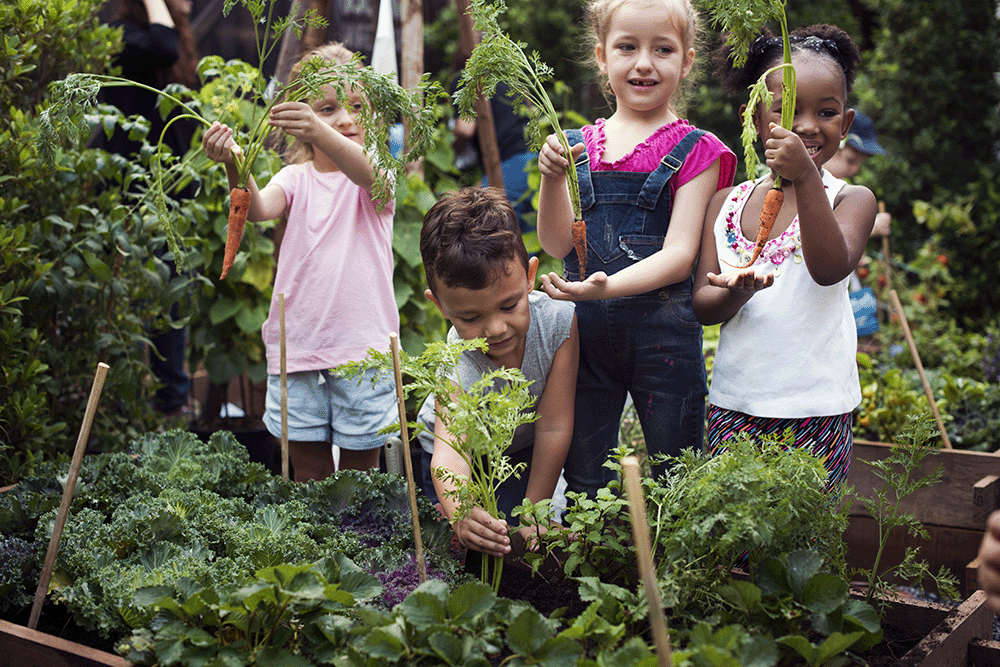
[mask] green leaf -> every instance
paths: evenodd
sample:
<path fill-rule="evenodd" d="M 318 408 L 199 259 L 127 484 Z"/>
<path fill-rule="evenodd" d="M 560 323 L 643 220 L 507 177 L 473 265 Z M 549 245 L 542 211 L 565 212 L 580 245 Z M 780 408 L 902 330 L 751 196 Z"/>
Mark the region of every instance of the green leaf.
<path fill-rule="evenodd" d="M 795 550 L 787 556 L 787 576 L 789 586 L 796 597 L 801 598 L 806 585 L 811 578 L 818 572 L 823 560 L 820 554 L 812 550 Z"/>
<path fill-rule="evenodd" d="M 526 609 L 516 616 L 507 629 L 507 642 L 511 650 L 528 658 L 535 658 L 536 652 L 540 650 L 552 636 L 552 631 L 546 620 L 535 609 Z"/>
<path fill-rule="evenodd" d="M 315 667 L 314 663 L 304 657 L 294 654 L 287 650 L 276 647 L 266 647 L 255 655 L 257 667 Z"/>
<path fill-rule="evenodd" d="M 424 628 L 445 623 L 447 616 L 444 599 L 433 591 L 425 590 L 422 586 L 402 600 L 400 607 L 407 621 L 418 628 Z"/>
<path fill-rule="evenodd" d="M 448 665 L 461 666 L 464 657 L 463 642 L 457 635 L 452 632 L 442 632 L 438 631 L 429 635 L 427 639 L 428 644 L 436 654 Z"/>
<path fill-rule="evenodd" d="M 469 623 L 481 614 L 492 608 L 496 601 L 496 597 L 488 586 L 478 581 L 473 581 L 462 585 L 455 589 L 448 598 L 448 611 L 455 624 Z"/>
<path fill-rule="evenodd" d="M 847 601 L 849 590 L 848 582 L 842 578 L 828 573 L 818 573 L 807 582 L 803 590 L 801 601 L 802 605 L 811 612 L 819 614 L 825 614 L 839 607 Z"/>

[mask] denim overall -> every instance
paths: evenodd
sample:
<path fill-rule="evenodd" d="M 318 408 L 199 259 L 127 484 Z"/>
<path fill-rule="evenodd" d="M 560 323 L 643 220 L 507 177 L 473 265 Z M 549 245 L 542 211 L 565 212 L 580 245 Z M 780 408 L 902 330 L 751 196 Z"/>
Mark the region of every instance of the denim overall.
<path fill-rule="evenodd" d="M 694 316 L 691 301 L 692 278 L 639 295 L 603 300 L 579 301 L 576 306 L 580 339 L 580 355 L 573 439 L 564 469 L 569 491 L 585 492 L 591 498 L 615 476 L 603 464 L 618 441 L 620 421 L 627 393 L 632 397 L 649 453 L 678 454 L 684 448 L 702 448 L 705 416 L 706 372 L 702 346 L 702 328 Z M 586 150 L 577 158 L 576 165 L 588 246 L 587 275 L 602 271 L 610 275 L 662 249 L 673 202 L 668 184 L 704 131 L 694 129 L 678 143 L 653 172 L 591 171 Z M 564 272 L 568 280 L 579 280 L 579 265 L 574 251 L 564 258 Z M 578 129 L 566 132 L 571 145 L 584 142 Z"/>

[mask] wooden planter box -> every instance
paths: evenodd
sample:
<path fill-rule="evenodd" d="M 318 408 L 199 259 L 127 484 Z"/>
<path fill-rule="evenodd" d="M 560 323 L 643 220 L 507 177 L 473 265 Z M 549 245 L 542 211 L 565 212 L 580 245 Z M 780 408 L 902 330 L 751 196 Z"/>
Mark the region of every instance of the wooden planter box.
<path fill-rule="evenodd" d="M 983 667 L 1000 665 L 1000 642 L 991 640 L 994 614 L 985 604 L 985 593 L 977 590 L 957 608 L 929 602 L 903 600 L 890 604 L 884 624 L 908 629 L 924 638 L 893 664 L 899 667 Z M 5 621 L 0 620 L 0 667 L 135 667 L 132 663 L 119 656 Z"/>
<path fill-rule="evenodd" d="M 913 537 L 900 528 L 893 532 L 882 556 L 882 563 L 893 564 L 901 562 L 906 546 L 920 547 L 920 557 L 928 562 L 935 573 L 942 565 L 958 578 L 963 599 L 978 589 L 976 580 L 977 556 L 987 516 L 995 509 L 1000 509 L 1000 455 L 959 450 L 942 450 L 927 456 L 918 475 L 922 476 L 941 466 L 943 474 L 940 484 L 916 492 L 902 501 L 901 511 L 912 514 L 923 524 L 930 536 L 929 541 Z M 878 543 L 876 523 L 859 499 L 855 501 L 850 510 L 849 528 L 844 535 L 850 566 L 871 569 Z M 847 483 L 853 485 L 855 497 L 872 497 L 873 490 L 885 484 L 873 474 L 867 462 L 881 460 L 889 456 L 891 445 L 864 441 L 855 441 Z"/>
<path fill-rule="evenodd" d="M 884 620 L 886 624 L 916 630 L 915 634 L 925 634 L 924 639 L 895 663 L 899 667 L 980 667 L 1000 665 L 1000 642 L 991 641 L 994 614 L 985 604 L 985 592 L 977 591 L 957 608 L 932 603 L 915 601 L 900 601 L 891 605 Z M 133 667 L 132 663 L 118 656 L 0 620 L 0 667 Z"/>

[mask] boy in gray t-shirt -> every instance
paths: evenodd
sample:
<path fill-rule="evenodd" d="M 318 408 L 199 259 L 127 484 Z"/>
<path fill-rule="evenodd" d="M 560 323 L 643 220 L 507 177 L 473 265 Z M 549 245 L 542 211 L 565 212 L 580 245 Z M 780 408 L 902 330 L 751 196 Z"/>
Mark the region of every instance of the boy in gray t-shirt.
<path fill-rule="evenodd" d="M 455 387 L 469 386 L 485 373 L 500 368 L 518 368 L 530 382 L 529 391 L 536 401 L 537 421 L 519 426 L 506 453 L 514 465 L 523 461 L 528 465 L 519 478 L 511 477 L 497 489 L 498 508 L 507 516 L 525 497 L 535 502 L 552 497 L 568 451 L 572 430 L 579 343 L 573 303 L 553 300 L 543 293 L 533 290 L 539 259 L 528 257 L 514 211 L 502 192 L 492 188 L 466 188 L 441 198 L 426 214 L 419 243 L 429 288 L 425 294 L 452 324 L 448 340 L 485 338 L 489 350 L 465 352 L 456 370 Z M 477 506 L 469 517 L 452 525 L 461 543 L 473 550 L 500 557 L 510 550 L 506 521 L 496 519 Z M 431 468 L 444 467 L 456 473 L 468 475 L 468 465 L 450 444 L 451 435 L 439 422 L 434 429 Z M 451 518 L 457 505 L 447 495 L 450 483 L 433 476 L 433 484 L 445 515 Z M 433 423 L 434 407 L 429 398 L 419 416 L 427 424 Z"/>

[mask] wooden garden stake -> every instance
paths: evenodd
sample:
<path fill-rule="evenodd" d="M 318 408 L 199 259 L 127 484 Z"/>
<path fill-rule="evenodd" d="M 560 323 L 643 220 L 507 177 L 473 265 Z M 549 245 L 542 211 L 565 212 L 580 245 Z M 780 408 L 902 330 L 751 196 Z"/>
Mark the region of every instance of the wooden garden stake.
<path fill-rule="evenodd" d="M 672 667 L 671 647 L 667 622 L 663 610 L 657 581 L 652 559 L 648 525 L 640 479 L 638 458 L 628 455 L 621 460 L 622 469 L 627 495 L 640 576 L 643 583 L 649 608 L 649 613 L 652 632 L 656 647 L 659 667 Z"/>
<path fill-rule="evenodd" d="M 936 405 L 932 390 L 928 381 L 907 320 L 904 313 L 896 289 L 890 289 L 889 294 L 892 305 L 899 318 L 907 342 L 921 381 L 933 415 L 935 419 L 945 448 L 952 449 L 951 443 Z"/>
<path fill-rule="evenodd" d="M 280 446 L 281 450 L 281 463 L 282 475 L 285 480 L 289 479 L 289 465 L 288 420 L 287 360 L 286 353 L 285 308 L 284 293 L 279 293 L 280 351 L 280 396 L 281 430 Z"/>
<path fill-rule="evenodd" d="M 400 361 L 398 336 L 394 331 L 390 336 L 391 351 L 392 355 L 398 408 L 400 420 L 400 436 L 410 505 L 419 583 L 425 582 L 427 577 L 425 564 L 417 503 L 412 461 L 409 453 L 410 449 L 408 434 L 407 419 Z"/>
<path fill-rule="evenodd" d="M 84 417 L 75 447 L 49 544 L 36 591 L 27 628 L 36 629 L 53 570 L 61 536 L 67 519 L 75 488 L 97 406 L 109 367 L 106 363 L 100 362 L 97 367 Z"/>

